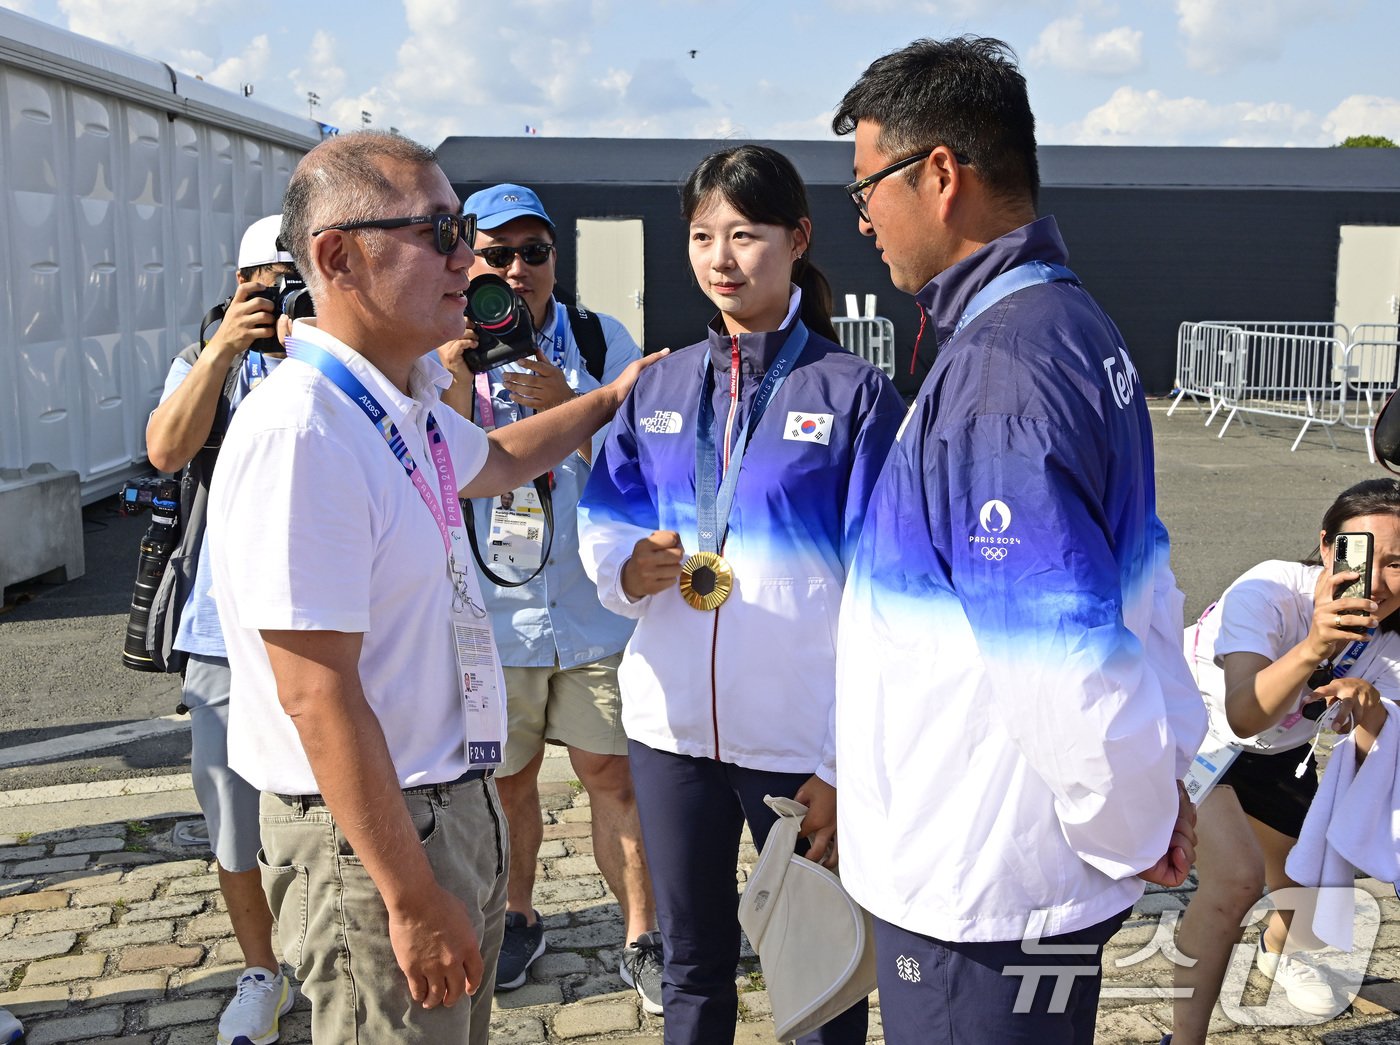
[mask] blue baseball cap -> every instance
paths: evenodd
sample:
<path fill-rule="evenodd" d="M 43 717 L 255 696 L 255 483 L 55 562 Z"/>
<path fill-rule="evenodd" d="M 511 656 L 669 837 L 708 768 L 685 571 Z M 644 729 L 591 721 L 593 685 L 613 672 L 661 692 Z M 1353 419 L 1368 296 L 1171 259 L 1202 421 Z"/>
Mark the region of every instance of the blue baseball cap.
<path fill-rule="evenodd" d="M 464 203 L 463 214 L 476 214 L 478 228 L 486 230 L 495 229 L 517 218 L 532 217 L 543 221 L 554 233 L 554 224 L 544 209 L 536 193 L 525 186 L 509 183 L 504 183 L 473 193 Z"/>

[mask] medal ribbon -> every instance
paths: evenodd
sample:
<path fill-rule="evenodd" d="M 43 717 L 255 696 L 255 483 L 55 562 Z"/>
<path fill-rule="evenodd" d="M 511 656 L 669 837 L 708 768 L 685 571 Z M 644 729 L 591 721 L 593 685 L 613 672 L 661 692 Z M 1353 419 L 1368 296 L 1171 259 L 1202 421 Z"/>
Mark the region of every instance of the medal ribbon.
<path fill-rule="evenodd" d="M 700 550 L 717 553 L 723 543 L 736 490 L 740 466 L 749 439 L 770 402 L 791 371 L 808 339 L 808 328 L 798 319 L 793 325 L 785 343 L 765 374 L 755 398 L 747 422 L 740 431 L 731 452 L 727 453 L 727 463 L 722 482 L 718 478 L 718 462 L 714 432 L 715 414 L 712 398 L 714 386 L 714 370 L 709 354 L 705 353 L 696 428 L 696 483 L 697 537 Z M 731 389 L 737 390 L 737 363 L 732 366 Z"/>
<path fill-rule="evenodd" d="M 446 441 L 431 413 L 427 415 L 426 427 L 430 451 L 441 494 L 441 501 L 436 498 L 404 442 L 398 429 L 378 401 L 342 362 L 318 346 L 289 338 L 286 344 L 288 355 L 317 369 L 361 409 L 381 434 L 429 509 L 439 529 L 451 567 L 454 560 L 451 529 L 464 527 L 457 490 L 455 473 Z"/>

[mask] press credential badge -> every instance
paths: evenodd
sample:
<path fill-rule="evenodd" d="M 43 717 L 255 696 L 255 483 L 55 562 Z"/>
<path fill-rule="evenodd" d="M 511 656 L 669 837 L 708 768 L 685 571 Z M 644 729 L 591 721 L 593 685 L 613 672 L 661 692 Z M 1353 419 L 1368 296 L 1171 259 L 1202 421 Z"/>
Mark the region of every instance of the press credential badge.
<path fill-rule="evenodd" d="M 538 568 L 542 562 L 544 523 L 543 509 L 537 489 L 532 484 L 519 487 L 502 496 L 492 510 L 488 545 L 484 550 L 488 565 L 504 565 L 528 569 Z"/>

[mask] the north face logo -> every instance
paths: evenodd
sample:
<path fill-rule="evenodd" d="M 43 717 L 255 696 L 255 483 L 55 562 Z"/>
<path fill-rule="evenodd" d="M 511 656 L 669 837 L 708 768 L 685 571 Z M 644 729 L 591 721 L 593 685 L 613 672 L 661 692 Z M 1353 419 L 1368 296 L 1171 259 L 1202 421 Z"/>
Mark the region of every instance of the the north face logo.
<path fill-rule="evenodd" d="M 652 416 L 639 419 L 639 426 L 641 430 L 651 434 L 679 434 L 682 429 L 682 415 L 676 411 L 656 410 Z"/>

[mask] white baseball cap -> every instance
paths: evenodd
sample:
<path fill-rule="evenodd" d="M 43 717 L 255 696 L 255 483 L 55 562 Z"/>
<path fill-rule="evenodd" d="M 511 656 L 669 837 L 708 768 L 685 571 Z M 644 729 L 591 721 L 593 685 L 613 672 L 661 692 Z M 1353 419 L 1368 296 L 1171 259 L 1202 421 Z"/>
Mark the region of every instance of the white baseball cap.
<path fill-rule="evenodd" d="M 295 263 L 292 254 L 280 248 L 278 241 L 282 219 L 281 213 L 262 218 L 250 225 L 243 235 L 239 249 L 237 267 L 241 270 L 277 263 Z"/>

